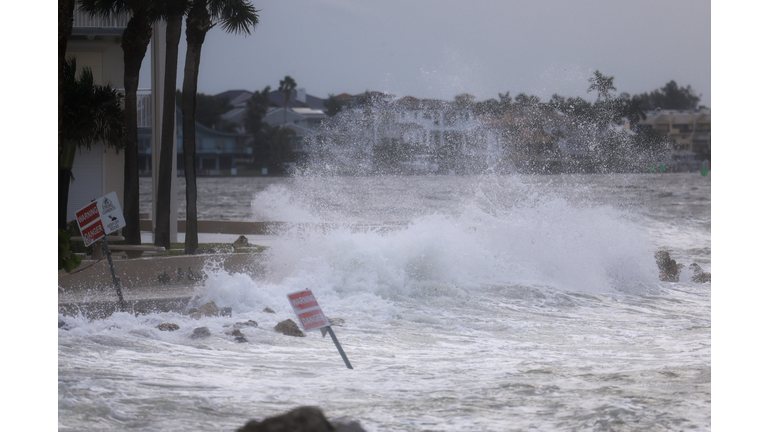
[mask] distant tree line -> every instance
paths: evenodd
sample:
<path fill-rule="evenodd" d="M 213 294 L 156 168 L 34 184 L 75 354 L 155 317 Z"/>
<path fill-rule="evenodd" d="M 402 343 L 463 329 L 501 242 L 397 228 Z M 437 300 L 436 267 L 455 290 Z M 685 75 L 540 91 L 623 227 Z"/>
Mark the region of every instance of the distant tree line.
<path fill-rule="evenodd" d="M 595 71 L 588 81 L 587 93 L 596 93 L 597 99 L 593 103 L 581 97 L 567 97 L 554 93 L 546 103 L 538 96 L 520 93 L 513 97 L 509 92 L 498 94 L 498 98 L 475 102 L 474 96 L 466 94 L 456 96 L 453 102 L 455 107 L 471 111 L 475 117 L 502 120 L 506 117 L 518 119 L 509 124 L 503 132 L 509 157 L 517 162 L 522 158 L 565 158 L 557 144 L 558 139 L 585 142 L 591 171 L 630 170 L 629 164 L 661 160 L 671 147 L 668 139 L 643 123 L 647 112 L 657 109 L 687 110 L 698 108 L 700 99 L 690 86 L 682 87 L 672 80 L 664 86 L 651 92 L 632 95 L 625 92 L 617 94 L 614 78 Z M 253 159 L 250 168 L 267 167 L 270 173 L 282 173 L 285 162 L 294 162 L 298 159 L 293 145 L 296 133 L 286 122 L 286 111 L 282 125 L 271 125 L 263 121 L 270 108 L 287 108 L 297 83 L 288 75 L 280 83 L 278 90 L 283 95 L 282 106 L 270 100 L 271 86 L 254 91 L 247 104 L 242 124 L 226 121 L 220 117 L 232 108 L 227 99 L 203 94 L 197 94 L 197 118 L 199 123 L 214 129 L 228 132 L 243 131 L 252 136 Z M 324 102 L 325 112 L 331 118 L 346 108 L 371 108 L 391 103 L 396 99 L 393 95 L 367 90 L 350 101 L 339 99 L 331 93 Z M 402 148 L 392 148 L 385 152 L 393 157 L 413 152 Z M 622 133 L 619 129 L 628 124 L 631 134 Z"/>

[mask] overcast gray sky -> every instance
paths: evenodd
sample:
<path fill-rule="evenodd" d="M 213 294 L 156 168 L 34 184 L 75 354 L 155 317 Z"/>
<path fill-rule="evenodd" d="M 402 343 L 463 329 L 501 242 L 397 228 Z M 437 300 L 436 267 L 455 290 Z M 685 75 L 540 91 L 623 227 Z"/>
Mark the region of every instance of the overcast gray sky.
<path fill-rule="evenodd" d="M 591 101 L 597 96 L 585 93 L 594 69 L 613 77 L 616 90 L 633 94 L 653 91 L 673 79 L 681 86 L 690 85 L 702 98 L 702 103 L 711 107 L 711 2 L 698 0 L 647 0 L 641 1 L 585 0 L 572 1 L 448 0 L 257 0 L 252 3 L 259 10 L 260 23 L 250 36 L 228 34 L 216 27 L 208 33 L 203 49 L 198 92 L 213 94 L 232 89 L 257 90 L 269 85 L 276 89 L 284 75 L 289 75 L 310 94 L 320 97 L 343 93 L 357 94 L 371 89 L 403 96 L 449 99 L 460 93 L 471 93 L 481 100 L 498 97 L 499 92 L 535 94 L 547 102 L 554 92 L 564 96 L 581 96 Z M 181 87 L 186 44 L 182 35 L 177 88 Z"/>

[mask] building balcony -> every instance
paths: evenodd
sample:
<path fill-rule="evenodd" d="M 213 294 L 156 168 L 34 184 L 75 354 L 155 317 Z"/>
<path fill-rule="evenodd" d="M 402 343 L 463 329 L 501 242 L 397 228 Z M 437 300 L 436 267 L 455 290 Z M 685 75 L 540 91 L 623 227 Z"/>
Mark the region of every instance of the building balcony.
<path fill-rule="evenodd" d="M 152 128 L 151 89 L 138 89 L 137 94 L 137 120 L 139 128 Z M 118 89 L 118 91 L 124 98 L 125 94 L 125 89 Z"/>
<path fill-rule="evenodd" d="M 74 17 L 72 35 L 84 35 L 88 36 L 99 35 L 121 35 L 125 29 L 130 18 L 129 14 L 123 14 L 115 15 L 105 18 L 97 16 L 92 16 L 79 10 L 80 2 L 77 2 L 74 11 Z"/>

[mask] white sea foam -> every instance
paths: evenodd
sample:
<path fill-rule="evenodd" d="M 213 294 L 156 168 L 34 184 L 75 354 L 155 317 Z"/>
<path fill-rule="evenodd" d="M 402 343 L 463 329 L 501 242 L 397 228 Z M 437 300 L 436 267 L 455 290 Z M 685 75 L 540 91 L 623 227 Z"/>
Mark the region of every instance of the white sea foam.
<path fill-rule="evenodd" d="M 232 317 L 204 317 L 199 320 L 173 313 L 141 315 L 117 314 L 98 322 L 64 316 L 68 330 L 59 330 L 59 421 L 61 429 L 234 430 L 250 419 L 281 413 L 298 405 L 320 405 L 329 417 L 358 419 L 366 430 L 591 430 L 624 426 L 640 430 L 710 429 L 711 384 L 710 287 L 683 278 L 679 283 L 659 282 L 652 252 L 665 245 L 674 259 L 691 256 L 687 247 L 708 238 L 705 226 L 688 221 L 709 218 L 704 206 L 680 219 L 682 196 L 665 196 L 651 206 L 625 194 L 628 190 L 650 195 L 658 183 L 655 177 L 571 178 L 583 184 L 558 183 L 565 177 L 535 180 L 487 176 L 479 180 L 447 177 L 318 179 L 311 186 L 298 178 L 260 190 L 253 198 L 263 217 L 331 225 L 287 226 L 263 255 L 268 272 L 260 279 L 222 272 L 212 263 L 198 302 L 214 301 L 221 307 L 232 307 Z M 335 331 L 354 369 L 347 371 L 331 341 L 315 331 L 300 339 L 277 334 L 272 328 L 281 320 L 295 318 L 285 294 L 311 288 L 327 316 L 346 320 Z M 669 174 L 667 189 L 689 190 L 694 179 Z M 240 328 L 248 342 L 240 344 L 227 332 L 250 318 L 260 325 Z M 176 322 L 181 329 L 164 333 L 155 327 L 162 322 Z M 208 326 L 211 337 L 192 339 L 194 328 Z M 356 224 L 377 222 L 387 230 L 365 230 Z"/>

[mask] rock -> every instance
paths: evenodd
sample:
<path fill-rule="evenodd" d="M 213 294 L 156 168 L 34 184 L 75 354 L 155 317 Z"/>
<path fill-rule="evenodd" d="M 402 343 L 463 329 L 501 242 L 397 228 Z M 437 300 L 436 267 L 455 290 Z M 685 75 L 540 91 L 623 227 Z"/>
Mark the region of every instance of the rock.
<path fill-rule="evenodd" d="M 155 327 L 161 331 L 175 331 L 180 329 L 179 325 L 178 325 L 174 323 L 162 323 L 158 325 Z"/>
<path fill-rule="evenodd" d="M 355 421 L 337 421 L 335 420 L 331 422 L 337 432 L 366 432 L 359 423 Z"/>
<path fill-rule="evenodd" d="M 210 336 L 211 334 L 210 330 L 206 327 L 199 327 L 194 329 L 191 338 L 195 339 L 200 338 L 202 338 Z"/>
<path fill-rule="evenodd" d="M 247 340 L 244 335 L 239 329 L 235 329 L 226 333 L 227 335 L 234 336 L 236 341 L 240 343 L 244 343 L 248 341 Z"/>
<path fill-rule="evenodd" d="M 689 266 L 689 270 L 693 271 L 693 275 L 691 279 L 693 282 L 700 283 L 711 282 L 711 274 L 707 272 L 704 272 L 702 268 L 698 264 L 694 263 Z"/>
<path fill-rule="evenodd" d="M 675 260 L 671 259 L 669 253 L 665 251 L 657 251 L 654 255 L 655 259 L 660 272 L 659 277 L 661 281 L 677 282 L 679 279 L 680 268 L 681 266 L 677 264 Z"/>
<path fill-rule="evenodd" d="M 658 267 L 660 271 L 659 275 L 660 281 L 678 282 L 681 271 L 686 267 L 682 264 L 679 264 L 669 256 L 669 253 L 665 251 L 657 251 L 654 255 Z M 694 263 L 687 267 L 694 274 L 691 278 L 692 282 L 700 283 L 711 282 L 711 274 L 703 271 L 699 265 Z"/>
<path fill-rule="evenodd" d="M 248 246 L 250 245 L 248 239 L 243 235 L 241 235 L 236 241 L 235 239 L 234 245 L 241 246 Z"/>
<path fill-rule="evenodd" d="M 248 320 L 247 322 L 238 322 L 233 326 L 237 329 L 247 327 L 258 327 L 258 323 L 256 321 L 252 320 Z"/>
<path fill-rule="evenodd" d="M 199 319 L 203 316 L 212 317 L 216 316 L 220 316 L 220 310 L 216 304 L 212 300 L 196 309 L 193 313 L 191 308 L 189 314 L 191 318 Z"/>
<path fill-rule="evenodd" d="M 299 337 L 304 337 L 305 335 L 294 321 L 290 319 L 287 319 L 277 324 L 274 328 L 277 332 L 283 333 L 285 335 Z"/>
<path fill-rule="evenodd" d="M 320 409 L 315 407 L 307 407 L 306 406 L 296 408 L 284 414 L 267 418 L 261 421 L 251 420 L 242 427 L 237 430 L 237 432 L 334 432 L 335 428 L 326 418 Z"/>
<path fill-rule="evenodd" d="M 263 312 L 268 313 L 272 313 L 272 314 L 276 313 L 275 311 L 268 307 L 266 307 L 263 311 Z"/>
<path fill-rule="evenodd" d="M 328 318 L 328 321 L 330 325 L 335 326 L 344 326 L 345 322 L 345 320 L 341 318 Z"/>
<path fill-rule="evenodd" d="M 64 320 L 59 319 L 58 322 L 58 328 L 61 329 L 68 330 L 66 322 L 62 321 Z"/>
<path fill-rule="evenodd" d="M 224 317 L 231 317 L 232 315 L 232 308 L 230 307 L 222 307 L 220 310 L 220 315 Z"/>

